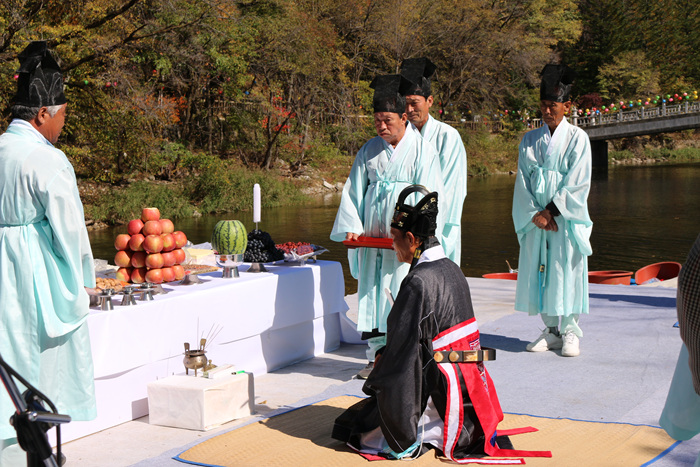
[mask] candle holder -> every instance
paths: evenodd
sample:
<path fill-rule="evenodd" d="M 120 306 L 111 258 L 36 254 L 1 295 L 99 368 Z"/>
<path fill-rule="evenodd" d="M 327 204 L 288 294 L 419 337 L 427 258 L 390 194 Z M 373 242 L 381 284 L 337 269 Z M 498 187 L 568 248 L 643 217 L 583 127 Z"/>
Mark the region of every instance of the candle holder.
<path fill-rule="evenodd" d="M 180 285 L 187 285 L 200 284 L 206 282 L 199 278 L 197 274 L 187 274 L 180 283 Z"/>
<path fill-rule="evenodd" d="M 121 306 L 130 306 L 137 305 L 136 299 L 135 297 L 136 287 L 132 285 L 122 287 L 122 295 Z"/>
<path fill-rule="evenodd" d="M 100 309 L 103 311 L 109 311 L 113 310 L 113 306 L 111 298 L 115 293 L 114 289 L 109 288 L 107 289 L 103 289 L 98 295 L 100 303 Z"/>
<path fill-rule="evenodd" d="M 216 264 L 223 268 L 222 275 L 223 278 L 236 278 L 240 277 L 239 273 L 238 266 L 243 263 L 244 259 L 244 254 L 236 254 L 234 255 L 215 255 Z"/>
<path fill-rule="evenodd" d="M 138 290 L 142 293 L 141 301 L 154 301 L 153 294 L 156 288 L 154 284 L 149 282 L 145 282 L 140 285 Z"/>

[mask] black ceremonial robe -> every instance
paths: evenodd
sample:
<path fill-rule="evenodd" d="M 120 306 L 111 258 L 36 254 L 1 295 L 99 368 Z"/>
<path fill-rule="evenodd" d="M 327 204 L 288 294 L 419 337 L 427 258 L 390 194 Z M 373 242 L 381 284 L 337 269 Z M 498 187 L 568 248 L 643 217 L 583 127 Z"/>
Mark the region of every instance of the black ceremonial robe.
<path fill-rule="evenodd" d="M 480 349 L 478 328 L 474 316 L 469 287 L 463 273 L 455 263 L 445 257 L 440 245 L 422 253 L 435 259 L 419 262 L 405 278 L 387 320 L 387 342 L 362 390 L 370 396 L 350 408 L 336 420 L 332 436 L 347 443 L 368 458 L 395 457 L 393 453 L 418 455 L 431 447 L 439 449 L 450 459 L 464 462 L 478 458 L 481 463 L 489 463 L 486 455 L 515 456 L 531 455 L 552 456 L 548 453 L 531 453 L 511 450 L 510 441 L 495 430 L 497 424 L 503 417 L 492 382 L 482 363 L 438 364 L 433 359 L 433 350 L 471 350 Z M 375 445 L 378 436 L 383 436 L 384 448 Z M 375 446 L 368 447 L 368 434 L 374 441 Z M 522 464 L 523 459 L 512 459 L 513 463 Z"/>

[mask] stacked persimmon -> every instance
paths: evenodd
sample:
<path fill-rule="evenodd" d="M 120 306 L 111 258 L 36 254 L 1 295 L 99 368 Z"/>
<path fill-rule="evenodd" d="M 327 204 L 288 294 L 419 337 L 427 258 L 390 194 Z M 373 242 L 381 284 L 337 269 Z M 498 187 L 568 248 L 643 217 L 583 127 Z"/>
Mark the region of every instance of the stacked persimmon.
<path fill-rule="evenodd" d="M 145 282 L 158 283 L 174 281 L 184 279 L 185 271 L 181 265 L 185 260 L 186 256 L 182 247 L 186 245 L 188 239 L 182 231 L 175 231 L 173 222 L 168 219 L 161 219 L 159 209 L 151 206 L 142 210 L 141 218 L 131 220 L 127 225 L 128 234 L 118 234 L 115 240 L 115 247 L 118 251 L 114 259 L 115 265 L 119 267 L 116 273 L 116 278 L 122 281 L 139 284 Z"/>

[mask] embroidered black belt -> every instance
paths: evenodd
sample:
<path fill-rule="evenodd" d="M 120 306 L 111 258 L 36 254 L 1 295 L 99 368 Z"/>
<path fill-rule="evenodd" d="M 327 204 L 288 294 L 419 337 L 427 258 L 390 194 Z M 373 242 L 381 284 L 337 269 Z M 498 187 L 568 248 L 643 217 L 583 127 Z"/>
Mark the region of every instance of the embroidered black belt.
<path fill-rule="evenodd" d="M 484 361 L 491 361 L 496 359 L 496 349 L 488 348 L 483 348 L 480 350 L 459 350 L 437 351 L 434 352 L 434 360 L 438 363 L 472 363 Z"/>

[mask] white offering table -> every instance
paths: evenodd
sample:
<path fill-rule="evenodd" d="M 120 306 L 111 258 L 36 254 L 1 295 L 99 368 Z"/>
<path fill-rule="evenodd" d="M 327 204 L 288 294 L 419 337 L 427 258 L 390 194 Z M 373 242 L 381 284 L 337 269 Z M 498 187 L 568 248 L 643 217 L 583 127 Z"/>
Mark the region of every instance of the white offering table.
<path fill-rule="evenodd" d="M 89 422 L 72 422 L 62 426 L 62 441 L 69 441 L 144 416 L 148 413 L 147 383 L 184 372 L 184 343 L 188 342 L 193 350 L 199 347 L 200 339 L 219 329 L 218 334 L 206 344 L 207 357 L 215 364 L 232 364 L 236 369 L 259 375 L 338 348 L 340 343 L 340 315 L 348 309 L 344 299 L 344 282 L 340 262 L 318 261 L 303 265 L 282 262 L 265 266 L 268 272 L 247 274 L 248 264 L 239 266 L 240 278 L 222 278 L 221 271 L 199 275 L 206 283 L 190 285 L 163 284 L 166 294 L 155 295 L 153 301 L 139 301 L 136 306 L 120 306 L 120 297 L 113 298 L 113 311 L 92 310 L 88 320 L 93 358 L 98 414 L 97 419 Z"/>

